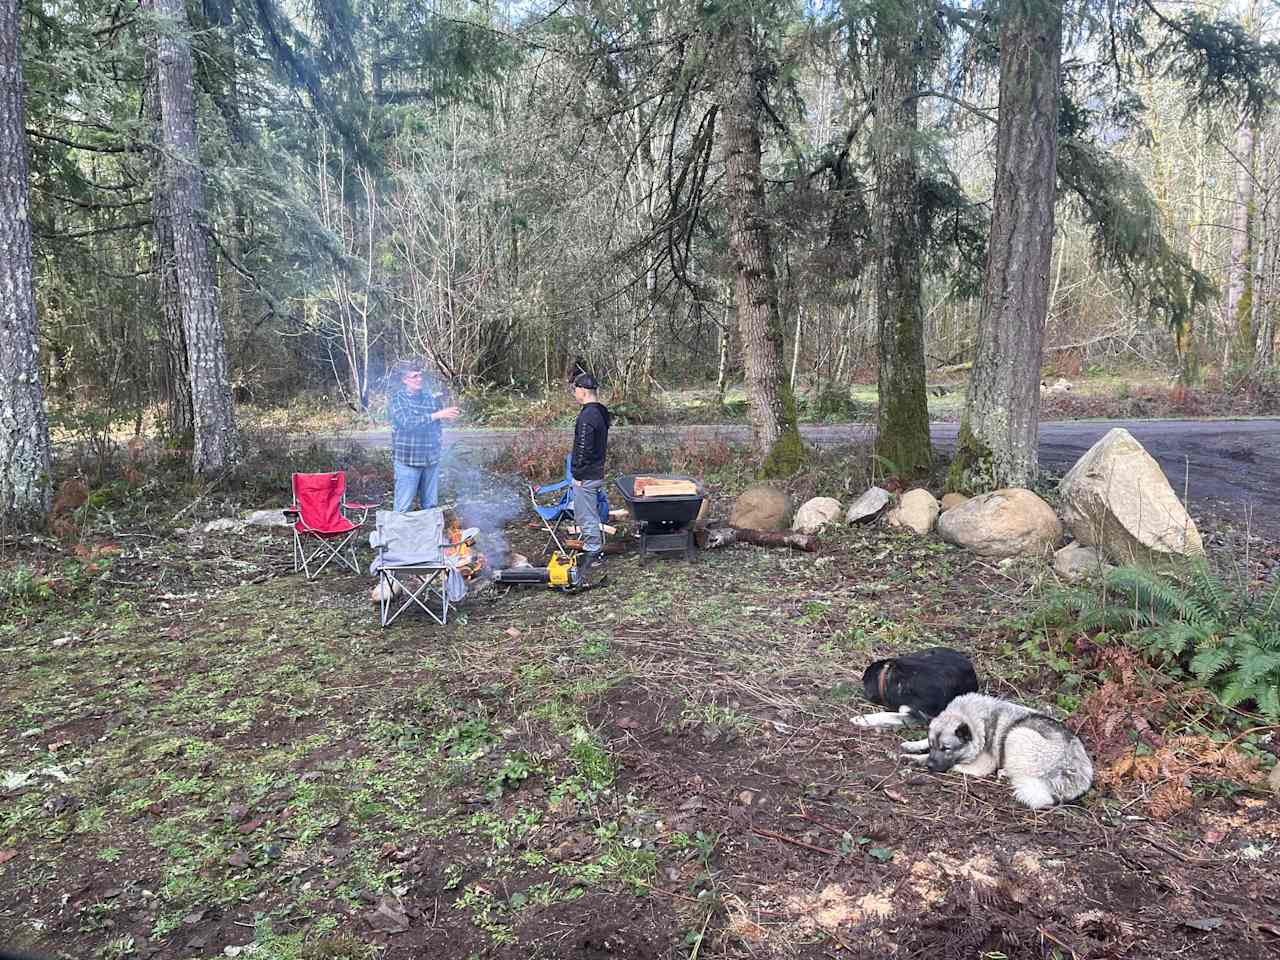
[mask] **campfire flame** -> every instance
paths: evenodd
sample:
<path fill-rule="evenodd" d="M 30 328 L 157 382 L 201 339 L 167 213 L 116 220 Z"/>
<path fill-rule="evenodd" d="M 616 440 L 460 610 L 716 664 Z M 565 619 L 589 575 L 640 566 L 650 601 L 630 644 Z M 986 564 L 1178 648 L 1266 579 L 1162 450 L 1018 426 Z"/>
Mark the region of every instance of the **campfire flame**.
<path fill-rule="evenodd" d="M 469 579 L 478 574 L 485 564 L 485 556 L 463 537 L 464 531 L 457 517 L 450 517 L 446 527 L 446 536 L 451 546 L 443 548 L 444 555 L 460 560 L 457 568 L 462 575 Z"/>

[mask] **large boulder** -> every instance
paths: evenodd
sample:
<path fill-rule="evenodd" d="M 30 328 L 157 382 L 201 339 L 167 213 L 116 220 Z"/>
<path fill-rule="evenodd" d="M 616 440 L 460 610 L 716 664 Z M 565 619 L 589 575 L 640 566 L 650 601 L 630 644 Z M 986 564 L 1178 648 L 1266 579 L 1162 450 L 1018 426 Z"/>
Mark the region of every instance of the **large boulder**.
<path fill-rule="evenodd" d="M 791 499 L 787 493 L 769 485 L 761 484 L 747 489 L 736 500 L 729 521 L 731 526 L 758 530 L 779 531 L 787 529 L 792 506 Z"/>
<path fill-rule="evenodd" d="M 956 492 L 950 492 L 943 495 L 941 502 L 941 512 L 945 513 L 947 511 L 966 502 L 970 497 Z"/>
<path fill-rule="evenodd" d="M 1106 562 L 1096 547 L 1088 546 L 1077 543 L 1071 543 L 1054 552 L 1053 569 L 1062 578 L 1070 583 L 1097 576 L 1111 568 Z"/>
<path fill-rule="evenodd" d="M 930 532 L 939 515 L 939 503 L 930 492 L 922 488 L 917 488 L 903 494 L 897 506 L 887 515 L 886 522 L 889 526 L 907 527 L 922 537 Z"/>
<path fill-rule="evenodd" d="M 846 522 L 854 523 L 872 519 L 880 513 L 891 501 L 891 494 L 886 490 L 878 486 L 872 486 L 850 505 L 846 514 Z"/>
<path fill-rule="evenodd" d="M 938 522 L 938 534 L 942 539 L 986 557 L 1042 556 L 1053 550 L 1062 539 L 1062 526 L 1052 508 L 1032 491 L 1021 488 L 1007 488 L 973 497 L 943 513 Z"/>
<path fill-rule="evenodd" d="M 815 533 L 825 525 L 838 519 L 842 508 L 841 504 L 838 500 L 828 497 L 816 497 L 807 501 L 797 510 L 791 526 L 792 530 L 807 534 Z"/>
<path fill-rule="evenodd" d="M 1061 481 L 1059 490 L 1064 518 L 1079 544 L 1099 547 L 1108 558 L 1119 563 L 1138 562 L 1152 566 L 1177 557 L 1203 554 L 1204 548 L 1197 527 L 1174 492 L 1159 465 L 1126 429 L 1114 428 L 1084 454 Z"/>

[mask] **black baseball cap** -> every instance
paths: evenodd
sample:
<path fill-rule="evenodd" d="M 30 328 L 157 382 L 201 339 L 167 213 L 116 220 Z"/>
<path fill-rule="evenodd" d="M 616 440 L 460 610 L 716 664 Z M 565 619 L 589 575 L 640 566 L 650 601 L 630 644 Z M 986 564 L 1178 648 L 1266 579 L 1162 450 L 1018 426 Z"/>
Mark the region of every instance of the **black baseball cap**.
<path fill-rule="evenodd" d="M 593 391 L 597 389 L 598 385 L 596 378 L 588 373 L 581 373 L 574 378 L 573 383 L 574 387 Z"/>

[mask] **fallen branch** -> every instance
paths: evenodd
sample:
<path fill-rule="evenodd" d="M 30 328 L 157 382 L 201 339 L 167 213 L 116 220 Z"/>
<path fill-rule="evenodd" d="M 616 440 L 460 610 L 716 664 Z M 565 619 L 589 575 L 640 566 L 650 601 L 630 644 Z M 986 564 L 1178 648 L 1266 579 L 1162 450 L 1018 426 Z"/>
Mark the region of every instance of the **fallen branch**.
<path fill-rule="evenodd" d="M 817 552 L 820 544 L 816 536 L 790 531 L 763 531 L 746 528 L 728 527 L 715 527 L 695 532 L 695 539 L 700 549 L 706 550 L 717 549 L 737 543 L 744 543 L 766 547 L 786 547 L 807 552 Z"/>
<path fill-rule="evenodd" d="M 752 826 L 751 831 L 758 836 L 785 842 L 811 851 L 839 858 L 841 854 L 835 850 L 809 843 L 787 835 Z"/>

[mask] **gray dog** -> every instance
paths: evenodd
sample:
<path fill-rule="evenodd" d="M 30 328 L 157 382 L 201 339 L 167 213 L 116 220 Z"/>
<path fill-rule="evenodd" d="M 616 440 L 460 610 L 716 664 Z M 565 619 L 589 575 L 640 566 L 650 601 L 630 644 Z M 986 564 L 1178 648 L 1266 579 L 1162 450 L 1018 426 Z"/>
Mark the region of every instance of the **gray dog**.
<path fill-rule="evenodd" d="M 902 747 L 908 759 L 925 764 L 933 773 L 953 769 L 972 776 L 988 776 L 994 773 L 1009 780 L 1018 801 L 1035 810 L 1079 799 L 1092 787 L 1093 766 L 1080 739 L 1059 721 L 1018 704 L 974 692 L 956 698 L 929 724 L 929 739 L 903 742 Z"/>

